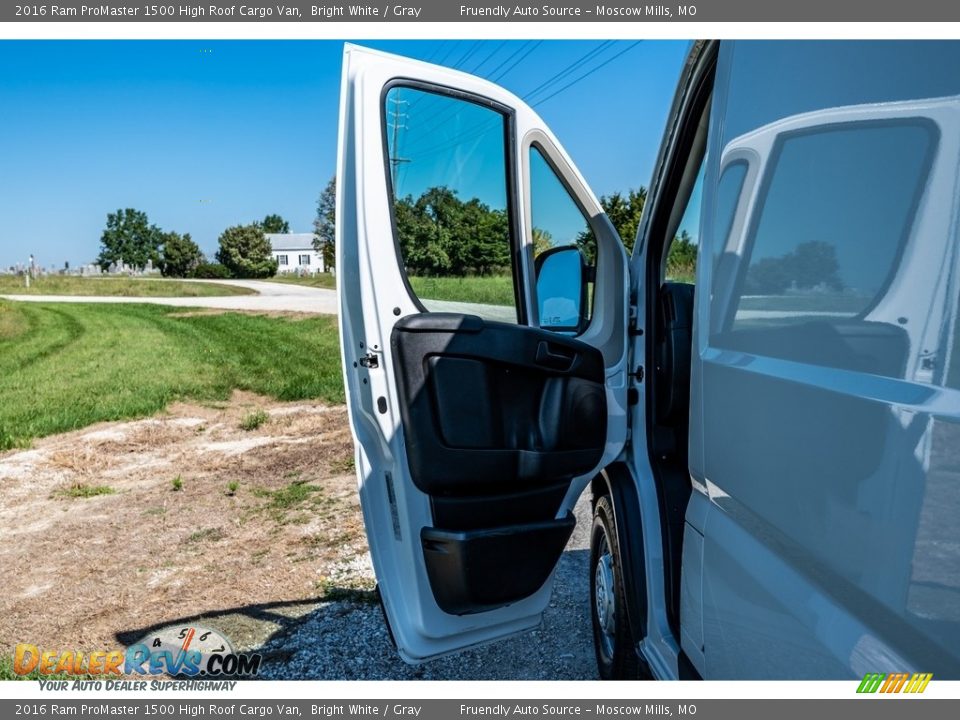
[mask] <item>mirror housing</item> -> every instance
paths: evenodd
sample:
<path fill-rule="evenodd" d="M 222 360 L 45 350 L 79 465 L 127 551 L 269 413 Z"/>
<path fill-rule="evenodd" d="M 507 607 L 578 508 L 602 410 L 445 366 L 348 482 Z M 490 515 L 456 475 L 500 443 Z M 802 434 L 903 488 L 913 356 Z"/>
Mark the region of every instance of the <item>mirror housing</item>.
<path fill-rule="evenodd" d="M 538 255 L 535 259 L 536 286 L 540 328 L 552 331 L 578 333 L 586 326 L 588 302 L 588 266 L 579 248 L 575 245 L 567 245 L 552 248 Z"/>

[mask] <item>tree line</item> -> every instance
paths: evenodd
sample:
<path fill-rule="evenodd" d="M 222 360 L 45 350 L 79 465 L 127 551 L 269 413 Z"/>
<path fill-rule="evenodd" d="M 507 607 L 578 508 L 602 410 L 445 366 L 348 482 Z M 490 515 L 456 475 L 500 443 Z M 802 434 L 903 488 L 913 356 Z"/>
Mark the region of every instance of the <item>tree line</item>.
<path fill-rule="evenodd" d="M 408 274 L 458 276 L 510 273 L 509 237 L 508 220 L 503 210 L 493 209 L 476 199 L 462 200 L 449 188 L 435 187 L 427 190 L 417 198 L 410 196 L 397 199 L 394 204 L 397 239 Z M 632 251 L 647 196 L 646 189 L 642 187 L 625 193 L 618 192 L 600 197 L 600 202 L 623 242 L 629 255 Z M 322 254 L 328 267 L 332 267 L 335 253 L 335 178 L 331 178 L 318 200 L 314 246 Z M 671 244 L 667 262 L 668 275 L 689 278 L 696 272 L 697 245 L 684 229 Z M 539 227 L 532 230 L 535 254 L 552 247 L 553 241 L 548 232 Z M 589 232 L 577 237 L 577 244 L 591 262 L 595 259 L 595 240 Z"/>
<path fill-rule="evenodd" d="M 394 211 L 397 239 L 407 271 L 410 275 L 453 276 L 508 274 L 510 270 L 509 222 L 505 211 L 489 207 L 476 198 L 463 200 L 450 188 L 432 187 L 416 198 L 409 196 L 395 200 Z M 277 214 L 268 215 L 259 222 L 227 228 L 218 238 L 218 249 L 210 262 L 188 233 L 168 232 L 149 222 L 146 212 L 129 208 L 108 214 L 97 262 L 105 270 L 120 261 L 140 269 L 150 263 L 168 277 L 225 278 L 260 278 L 275 275 L 278 268 L 266 233 L 289 233 L 289 223 Z M 627 248 L 631 253 L 646 199 L 646 190 L 642 188 L 600 197 L 600 202 Z M 326 269 L 335 268 L 335 217 L 336 179 L 331 178 L 317 199 L 313 246 L 322 255 Z M 695 270 L 697 246 L 684 231 L 672 242 L 667 264 L 670 275 L 691 276 Z M 590 233 L 583 233 L 576 241 L 589 260 L 594 260 L 595 242 Z M 537 228 L 533 232 L 536 253 L 552 246 L 552 239 L 547 231 Z"/>
<path fill-rule="evenodd" d="M 131 267 L 142 268 L 151 265 L 159 269 L 163 276 L 182 278 L 258 278 L 269 277 L 277 273 L 277 262 L 272 255 L 272 249 L 265 233 L 289 233 L 289 223 L 278 214 L 270 214 L 258 222 L 228 228 L 219 236 L 215 262 L 210 262 L 189 234 L 163 230 L 150 222 L 146 213 L 137 209 L 127 208 L 108 213 L 106 225 L 101 237 L 101 247 L 97 262 L 104 271 L 123 263 Z"/>

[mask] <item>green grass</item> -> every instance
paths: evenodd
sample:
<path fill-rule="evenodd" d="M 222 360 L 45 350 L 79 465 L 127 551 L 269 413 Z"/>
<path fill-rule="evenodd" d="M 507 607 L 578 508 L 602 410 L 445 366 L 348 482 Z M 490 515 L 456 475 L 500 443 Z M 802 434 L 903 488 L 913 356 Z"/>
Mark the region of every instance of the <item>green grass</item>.
<path fill-rule="evenodd" d="M 0 300 L 0 450 L 29 445 L 31 439 L 77 429 L 98 422 L 150 416 L 176 400 L 225 401 L 236 388 L 283 400 L 318 399 L 335 404 L 344 401 L 335 318 L 324 316 L 294 319 L 227 313 L 186 316 L 164 306 L 140 305 L 13 303 Z"/>
<path fill-rule="evenodd" d="M 291 284 L 330 289 L 336 289 L 336 276 L 331 273 L 320 273 L 312 275 L 299 276 L 290 274 L 286 275 L 280 275 L 267 279 L 268 282 Z"/>
<path fill-rule="evenodd" d="M 81 483 L 77 483 L 66 489 L 59 492 L 61 496 L 73 498 L 88 498 L 103 495 L 113 494 L 116 492 L 113 488 L 104 485 L 98 486 L 91 486 Z"/>
<path fill-rule="evenodd" d="M 505 306 L 514 306 L 515 302 L 513 280 L 511 276 L 479 276 L 458 278 L 454 277 L 429 277 L 411 276 L 409 279 L 412 287 L 417 296 L 423 299 L 442 300 Z"/>
<path fill-rule="evenodd" d="M 506 306 L 513 306 L 515 302 L 512 276 L 436 277 L 411 276 L 409 280 L 414 291 L 421 299 L 465 302 Z M 335 274 L 321 273 L 316 275 L 306 276 L 279 276 L 269 279 L 270 282 L 302 285 L 333 289 L 337 288 Z"/>
<path fill-rule="evenodd" d="M 321 488 L 310 484 L 302 480 L 295 480 L 286 486 L 276 490 L 258 489 L 254 490 L 254 495 L 267 501 L 261 508 L 278 524 L 283 525 L 290 523 L 303 523 L 309 520 L 309 516 L 301 511 L 320 506 L 330 501 L 323 496 Z"/>
<path fill-rule="evenodd" d="M 26 288 L 22 276 L 0 275 L 0 294 L 33 295 L 108 296 L 147 297 L 200 297 L 257 294 L 253 290 L 235 286 L 178 280 L 168 280 L 120 277 L 101 278 L 97 277 L 62 276 L 48 276 L 31 280 L 30 288 Z"/>
<path fill-rule="evenodd" d="M 246 415 L 241 421 L 240 428 L 245 431 L 251 431 L 260 427 L 269 420 L 270 417 L 268 413 L 261 409 L 259 409 Z"/>

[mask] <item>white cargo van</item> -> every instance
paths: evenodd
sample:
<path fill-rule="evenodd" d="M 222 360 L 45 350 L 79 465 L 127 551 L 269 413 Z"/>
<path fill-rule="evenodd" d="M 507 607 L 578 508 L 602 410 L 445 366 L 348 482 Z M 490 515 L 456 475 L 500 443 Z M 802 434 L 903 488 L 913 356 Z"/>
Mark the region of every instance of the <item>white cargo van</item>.
<path fill-rule="evenodd" d="M 576 522 L 570 510 L 588 487 L 594 500 L 590 582 L 595 645 L 601 677 L 844 678 L 871 672 L 932 672 L 937 677 L 960 677 L 960 360 L 956 353 L 960 249 L 960 43 L 802 42 L 693 43 L 678 85 L 632 255 L 550 129 L 520 99 L 490 82 L 445 68 L 349 46 L 344 55 L 338 166 L 337 262 L 344 369 L 365 524 L 387 621 L 402 658 L 414 663 L 535 627 L 550 597 L 553 571 Z M 681 228 L 692 228 L 698 251 L 695 278 L 669 278 L 666 259 Z M 655 143 L 655 138 L 623 137 L 621 143 Z"/>

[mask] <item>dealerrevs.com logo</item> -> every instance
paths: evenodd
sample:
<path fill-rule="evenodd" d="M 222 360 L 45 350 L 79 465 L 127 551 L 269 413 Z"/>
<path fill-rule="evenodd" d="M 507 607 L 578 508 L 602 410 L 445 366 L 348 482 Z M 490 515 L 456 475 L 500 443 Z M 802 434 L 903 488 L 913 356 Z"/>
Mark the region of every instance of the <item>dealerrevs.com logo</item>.
<path fill-rule="evenodd" d="M 857 689 L 857 693 L 881 693 L 886 694 L 903 693 L 914 694 L 923 693 L 933 676 L 932 673 L 867 673 Z"/>
<path fill-rule="evenodd" d="M 115 675 L 159 675 L 195 677 L 216 677 L 255 676 L 259 671 L 262 658 L 259 654 L 237 653 L 228 639 L 217 630 L 193 625 L 167 627 L 152 633 L 124 650 L 85 652 L 70 650 L 43 649 L 35 645 L 23 643 L 17 645 L 14 652 L 14 672 L 20 676 L 34 673 L 44 676 L 67 674 L 72 675 L 108 676 Z"/>

